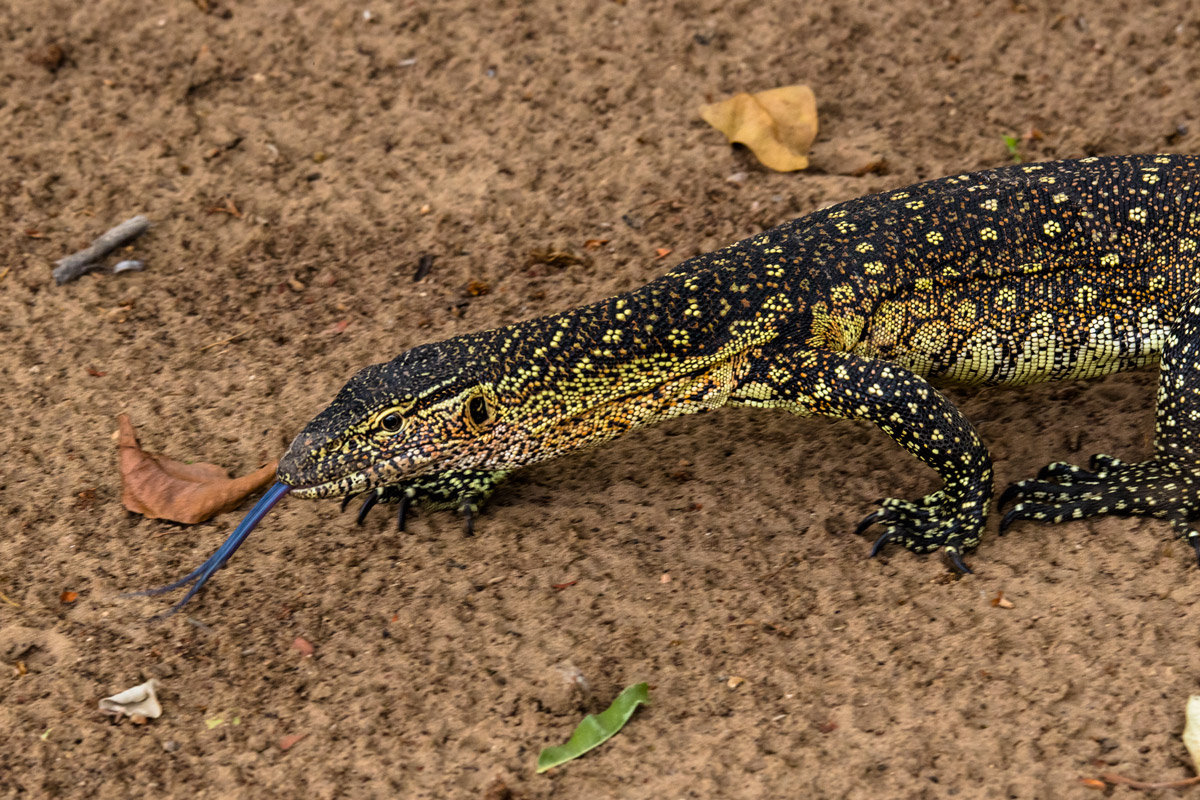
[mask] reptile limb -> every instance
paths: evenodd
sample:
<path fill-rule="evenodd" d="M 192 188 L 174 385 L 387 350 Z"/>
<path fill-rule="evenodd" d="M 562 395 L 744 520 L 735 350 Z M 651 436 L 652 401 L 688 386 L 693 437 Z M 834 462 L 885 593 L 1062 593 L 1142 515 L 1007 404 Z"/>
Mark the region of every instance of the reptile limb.
<path fill-rule="evenodd" d="M 963 552 L 975 547 L 983 534 L 993 483 L 990 455 L 973 426 L 947 398 L 916 373 L 894 363 L 843 352 L 811 350 L 785 344 L 769 356 L 759 358 L 740 388 L 731 398 L 731 404 L 783 408 L 797 413 L 869 420 L 908 451 L 939 473 L 944 487 L 914 502 L 890 497 L 880 502 L 880 509 L 866 517 L 858 527 L 857 534 L 878 523 L 886 526 L 871 550 L 872 557 L 891 541 L 919 554 L 942 549 L 959 572 L 971 572 L 962 561 Z"/>
<path fill-rule="evenodd" d="M 1149 460 L 1128 463 L 1103 454 L 1093 456 L 1087 469 L 1060 461 L 1043 468 L 1036 477 L 1011 484 L 1000 497 L 999 507 L 1017 501 L 999 523 L 1002 534 L 1016 521 L 1027 520 L 1055 523 L 1103 515 L 1154 517 L 1167 520 L 1193 548 L 1200 560 L 1200 534 L 1188 522 L 1200 516 L 1200 454 L 1197 450 L 1197 435 L 1200 431 L 1200 293 L 1191 295 L 1166 337 L 1156 403 L 1155 452 Z"/>
<path fill-rule="evenodd" d="M 397 522 L 399 531 L 405 531 L 408 513 L 414 507 L 435 510 L 456 509 L 463 516 L 466 536 L 474 535 L 474 520 L 496 488 L 509 474 L 504 471 L 465 470 L 445 473 L 401 484 L 379 487 L 368 493 L 357 514 L 356 522 L 361 526 L 372 508 L 379 503 L 398 503 Z M 351 498 L 347 496 L 342 505 L 343 511 Z"/>

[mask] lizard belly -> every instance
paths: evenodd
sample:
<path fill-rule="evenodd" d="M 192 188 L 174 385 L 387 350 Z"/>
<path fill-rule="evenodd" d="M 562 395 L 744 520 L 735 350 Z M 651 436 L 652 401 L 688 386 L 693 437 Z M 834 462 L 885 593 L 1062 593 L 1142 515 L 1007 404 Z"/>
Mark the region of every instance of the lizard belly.
<path fill-rule="evenodd" d="M 1166 334 L 1186 293 L 1182 287 L 1161 286 L 1151 277 L 1138 286 L 1136 272 L 1120 276 L 1126 280 L 1084 280 L 1080 271 L 1055 274 L 978 282 L 969 291 L 960 286 L 945 286 L 940 294 L 897 296 L 884 301 L 855 351 L 898 362 L 936 383 L 979 386 L 1028 384 L 1045 381 L 1090 378 L 1155 363 L 1164 346 Z"/>

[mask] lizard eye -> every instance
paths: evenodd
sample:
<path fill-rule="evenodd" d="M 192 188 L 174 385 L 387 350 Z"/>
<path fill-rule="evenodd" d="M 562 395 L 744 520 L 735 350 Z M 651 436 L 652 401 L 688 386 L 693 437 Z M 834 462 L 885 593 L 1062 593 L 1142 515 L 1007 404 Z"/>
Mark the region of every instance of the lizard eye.
<path fill-rule="evenodd" d="M 485 396 L 481 395 L 474 395 L 466 402 L 466 413 L 470 422 L 475 428 L 479 428 L 491 422 L 492 420 L 492 410 L 489 405 Z"/>
<path fill-rule="evenodd" d="M 392 433 L 399 431 L 403 424 L 403 420 L 400 414 L 395 412 L 391 412 L 380 419 L 379 424 L 383 430 Z"/>

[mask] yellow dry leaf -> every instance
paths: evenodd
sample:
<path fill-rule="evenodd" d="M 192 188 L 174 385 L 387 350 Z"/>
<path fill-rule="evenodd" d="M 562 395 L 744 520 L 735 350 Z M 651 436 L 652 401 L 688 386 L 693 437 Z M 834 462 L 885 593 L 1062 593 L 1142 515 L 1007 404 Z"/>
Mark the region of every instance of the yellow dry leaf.
<path fill-rule="evenodd" d="M 702 106 L 699 111 L 701 118 L 724 134 L 730 142 L 746 145 L 761 163 L 771 169 L 784 172 L 805 169 L 808 165 L 807 153 L 816 136 L 818 128 L 815 95 L 807 85 L 793 85 L 751 94 L 741 93 L 718 103 Z"/>

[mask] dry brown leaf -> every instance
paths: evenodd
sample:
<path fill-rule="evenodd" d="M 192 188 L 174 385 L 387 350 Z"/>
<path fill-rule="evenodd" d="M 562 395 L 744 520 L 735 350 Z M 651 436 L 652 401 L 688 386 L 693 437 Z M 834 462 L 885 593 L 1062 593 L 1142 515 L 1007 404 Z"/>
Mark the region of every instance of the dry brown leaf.
<path fill-rule="evenodd" d="M 306 733 L 298 733 L 282 736 L 278 741 L 278 746 L 280 750 L 285 752 L 293 747 L 309 735 Z"/>
<path fill-rule="evenodd" d="M 126 414 L 118 416 L 119 468 L 123 484 L 122 501 L 126 509 L 153 519 L 164 519 L 189 524 L 201 522 L 238 505 L 246 496 L 271 484 L 274 479 L 277 462 L 273 462 L 244 477 L 231 479 L 226 470 L 214 464 L 202 463 L 187 464 L 143 451 L 138 444 L 135 430 Z"/>
<path fill-rule="evenodd" d="M 296 637 L 291 648 L 301 653 L 302 657 L 312 657 L 315 652 L 315 646 L 302 637 Z"/>
<path fill-rule="evenodd" d="M 804 85 L 793 85 L 751 94 L 741 93 L 718 103 L 702 106 L 699 111 L 701 118 L 724 134 L 730 142 L 746 145 L 761 163 L 771 169 L 784 172 L 805 169 L 809 165 L 807 153 L 818 131 L 816 100 L 811 88 Z"/>
<path fill-rule="evenodd" d="M 60 602 L 67 604 L 72 604 L 78 599 L 78 595 L 75 591 L 65 590 L 60 595 Z"/>

